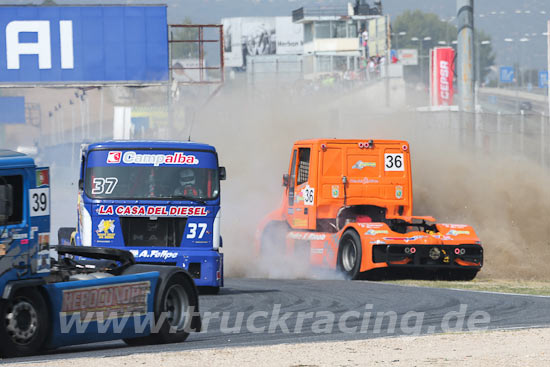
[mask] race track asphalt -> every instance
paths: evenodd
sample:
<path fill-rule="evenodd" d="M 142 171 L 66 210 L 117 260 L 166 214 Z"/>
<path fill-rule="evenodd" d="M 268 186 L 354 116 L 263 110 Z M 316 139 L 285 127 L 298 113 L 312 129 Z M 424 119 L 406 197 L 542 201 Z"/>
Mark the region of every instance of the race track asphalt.
<path fill-rule="evenodd" d="M 228 279 L 225 286 L 218 295 L 205 295 L 200 297 L 200 306 L 203 317 L 203 332 L 191 334 L 185 343 L 137 347 L 128 347 L 121 341 L 60 348 L 45 355 L 7 360 L 1 360 L 3 364 L 85 357 L 106 357 L 132 354 L 210 348 L 308 342 L 352 340 L 390 336 L 419 335 L 449 331 L 471 331 L 483 329 L 503 329 L 550 326 L 550 297 L 488 293 L 435 288 L 413 287 L 367 281 L 319 280 Z"/>

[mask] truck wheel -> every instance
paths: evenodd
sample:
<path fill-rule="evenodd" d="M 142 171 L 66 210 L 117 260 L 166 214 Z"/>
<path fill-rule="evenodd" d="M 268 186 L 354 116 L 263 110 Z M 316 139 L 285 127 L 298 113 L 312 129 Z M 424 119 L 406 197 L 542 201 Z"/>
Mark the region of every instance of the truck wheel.
<path fill-rule="evenodd" d="M 29 288 L 18 291 L 11 300 L 0 300 L 0 356 L 5 357 L 16 357 L 32 355 L 40 351 L 46 339 L 50 321 L 46 302 L 38 290 Z"/>
<path fill-rule="evenodd" d="M 183 275 L 175 273 L 168 281 L 164 289 L 160 303 L 160 309 L 155 310 L 155 319 L 158 330 L 153 330 L 149 336 L 129 339 L 124 339 L 125 343 L 131 346 L 136 346 L 150 344 L 177 343 L 185 341 L 189 334 L 191 326 L 192 317 L 191 312 L 197 312 L 197 300 L 193 297 L 194 291 L 192 287 Z M 160 329 L 157 325 L 161 323 Z"/>
<path fill-rule="evenodd" d="M 345 274 L 347 278 L 354 280 L 358 279 L 360 275 L 360 270 L 362 255 L 362 249 L 360 237 L 354 230 L 347 230 L 340 239 L 337 264 L 339 270 Z"/>

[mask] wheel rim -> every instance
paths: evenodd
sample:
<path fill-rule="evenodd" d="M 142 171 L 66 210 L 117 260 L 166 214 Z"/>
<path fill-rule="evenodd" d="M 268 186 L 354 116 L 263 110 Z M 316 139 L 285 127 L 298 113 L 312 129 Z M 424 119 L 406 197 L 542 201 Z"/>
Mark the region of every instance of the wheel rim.
<path fill-rule="evenodd" d="M 357 250 L 354 241 L 348 238 L 344 243 L 344 247 L 342 253 L 342 266 L 346 272 L 351 272 L 354 268 L 356 263 L 357 257 Z"/>
<path fill-rule="evenodd" d="M 185 328 L 188 319 L 189 301 L 187 294 L 183 286 L 178 284 L 174 284 L 168 289 L 164 304 L 164 309 L 167 314 L 167 320 L 170 326 L 177 331 L 181 331 Z"/>
<path fill-rule="evenodd" d="M 5 321 L 7 334 L 14 343 L 22 345 L 28 344 L 33 338 L 35 336 L 38 329 L 38 317 L 37 312 L 33 304 L 24 299 L 18 299 L 12 303 L 5 316 Z"/>

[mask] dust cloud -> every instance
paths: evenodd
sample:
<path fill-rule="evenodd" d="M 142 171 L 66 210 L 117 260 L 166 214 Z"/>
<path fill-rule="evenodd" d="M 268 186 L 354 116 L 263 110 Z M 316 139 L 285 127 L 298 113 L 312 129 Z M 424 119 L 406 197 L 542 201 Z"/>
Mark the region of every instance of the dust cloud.
<path fill-rule="evenodd" d="M 230 82 L 208 104 L 196 103 L 191 140 L 212 144 L 218 149 L 221 164 L 227 166 L 228 180 L 222 183 L 222 230 L 225 258 L 225 275 L 230 277 L 249 276 L 265 276 L 275 278 L 332 278 L 340 276 L 330 272 L 317 272 L 309 268 L 307 256 L 294 256 L 290 261 L 276 254 L 260 261 L 255 254 L 254 237 L 257 226 L 263 217 L 280 205 L 283 192 L 281 176 L 287 171 L 293 142 L 300 139 L 323 138 L 403 139 L 410 141 L 412 157 L 415 215 L 433 215 L 439 222 L 471 224 L 485 247 L 485 265 L 479 275 L 486 278 L 545 279 L 550 275 L 550 258 L 550 203 L 549 172 L 542 169 L 537 161 L 520 157 L 514 144 L 502 144 L 489 150 L 484 144 L 473 144 L 473 134 L 443 116 L 415 113 L 405 102 L 401 85 L 391 85 L 390 106 L 386 105 L 384 84 L 379 82 L 367 88 L 351 90 L 336 90 L 305 94 L 292 85 L 274 84 L 254 88 L 244 83 Z M 52 165 L 52 237 L 56 237 L 57 227 L 76 225 L 76 183 L 78 179 L 78 145 L 61 145 L 43 151 L 42 164 Z M 171 139 L 187 140 L 189 125 L 178 122 L 170 135 Z M 175 107 L 183 110 L 184 102 L 179 101 Z M 107 107 L 105 120 L 110 117 Z"/>
<path fill-rule="evenodd" d="M 275 257 L 270 261 L 259 261 L 254 252 L 254 234 L 261 218 L 278 207 L 282 198 L 281 175 L 287 171 L 293 142 L 299 139 L 326 137 L 330 138 L 403 139 L 411 142 L 415 215 L 434 215 L 439 222 L 471 224 L 485 247 L 485 265 L 479 276 L 487 278 L 545 279 L 550 273 L 550 268 L 544 265 L 550 260 L 550 191 L 545 183 L 550 177 L 537 163 L 519 157 L 512 147 L 488 153 L 485 148 L 466 143 L 458 136 L 465 133 L 455 126 L 438 124 L 438 117 L 432 118 L 411 111 L 402 98 L 390 98 L 390 108 L 386 107 L 382 84 L 352 92 L 303 96 L 288 88 L 264 89 L 261 93 L 246 87 L 230 85 L 220 95 L 197 114 L 192 136 L 194 140 L 207 142 L 217 146 L 221 163 L 228 168 L 228 180 L 222 184 L 222 230 L 226 260 L 226 276 L 317 277 L 306 269 L 307 259 L 294 258 L 290 263 Z"/>

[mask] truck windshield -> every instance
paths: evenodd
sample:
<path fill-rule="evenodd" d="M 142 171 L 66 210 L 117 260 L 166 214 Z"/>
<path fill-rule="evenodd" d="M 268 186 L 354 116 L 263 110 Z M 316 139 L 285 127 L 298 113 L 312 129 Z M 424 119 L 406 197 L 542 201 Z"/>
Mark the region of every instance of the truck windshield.
<path fill-rule="evenodd" d="M 217 169 L 182 166 L 98 166 L 87 168 L 85 178 L 85 191 L 88 197 L 95 199 L 126 199 L 137 200 L 141 199 L 174 200 L 211 200 L 217 198 L 219 193 L 219 178 Z"/>

